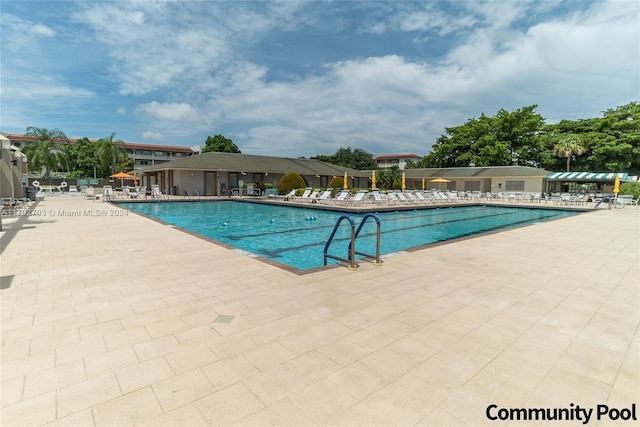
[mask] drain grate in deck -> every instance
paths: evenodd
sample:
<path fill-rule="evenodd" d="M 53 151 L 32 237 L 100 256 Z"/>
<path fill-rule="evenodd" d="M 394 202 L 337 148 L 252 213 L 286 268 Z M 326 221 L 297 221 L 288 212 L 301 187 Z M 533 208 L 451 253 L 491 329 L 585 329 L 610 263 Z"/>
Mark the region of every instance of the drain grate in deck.
<path fill-rule="evenodd" d="M 217 323 L 230 323 L 233 319 L 236 316 L 228 315 L 220 315 L 212 322 Z"/>

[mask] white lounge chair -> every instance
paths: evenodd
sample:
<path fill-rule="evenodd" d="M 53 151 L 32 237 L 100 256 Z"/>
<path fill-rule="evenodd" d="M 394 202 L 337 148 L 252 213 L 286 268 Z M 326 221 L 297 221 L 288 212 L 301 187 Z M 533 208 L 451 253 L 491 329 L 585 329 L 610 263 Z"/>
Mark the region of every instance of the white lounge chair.
<path fill-rule="evenodd" d="M 374 201 L 374 203 L 381 204 L 385 203 L 385 201 L 382 197 L 382 196 L 378 190 L 373 190 L 372 193 Z"/>
<path fill-rule="evenodd" d="M 409 198 L 408 200 L 404 193 L 400 192 L 396 192 L 395 195 L 398 200 L 403 203 L 408 204 L 409 202 Z"/>
<path fill-rule="evenodd" d="M 283 196 L 284 200 L 288 201 L 290 199 L 295 197 L 296 195 L 297 190 L 296 189 L 292 189 L 290 192 Z"/>
<path fill-rule="evenodd" d="M 421 191 L 417 191 L 414 193 L 418 202 L 425 203 L 429 203 L 434 202 L 434 200 L 432 196 L 426 197 L 425 196 Z"/>
<path fill-rule="evenodd" d="M 305 199 L 311 203 L 316 203 L 319 192 L 319 190 L 313 190 L 309 196 Z"/>
<path fill-rule="evenodd" d="M 396 193 L 394 192 L 387 192 L 387 200 L 388 200 L 390 205 L 395 204 L 399 204 L 401 200 L 398 198 Z"/>
<path fill-rule="evenodd" d="M 342 190 L 339 194 L 338 196 L 337 196 L 333 199 L 332 200 L 337 203 L 342 203 L 346 202 L 350 194 L 350 191 L 348 190 Z"/>
<path fill-rule="evenodd" d="M 108 201 L 113 199 L 114 198 L 114 194 L 112 186 L 108 185 L 104 185 L 106 186 L 103 186 L 103 193 L 105 200 L 107 200 Z"/>
<path fill-rule="evenodd" d="M 352 204 L 356 204 L 363 203 L 365 200 L 365 196 L 369 195 L 367 190 L 359 190 L 355 195 L 350 201 Z"/>
<path fill-rule="evenodd" d="M 321 202 L 326 202 L 330 201 L 332 192 L 332 188 L 328 188 L 319 196 L 317 200 Z"/>

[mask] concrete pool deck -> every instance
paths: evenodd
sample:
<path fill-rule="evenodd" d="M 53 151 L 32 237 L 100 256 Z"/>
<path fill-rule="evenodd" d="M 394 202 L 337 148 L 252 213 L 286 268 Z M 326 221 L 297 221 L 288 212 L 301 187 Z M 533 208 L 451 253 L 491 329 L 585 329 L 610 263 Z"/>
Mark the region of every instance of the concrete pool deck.
<path fill-rule="evenodd" d="M 340 267 L 301 276 L 224 248 L 114 206 L 70 196 L 56 196 L 31 204 L 32 216 L 4 217 L 1 240 L 1 425 L 499 425 L 542 425 L 542 421 L 506 420 L 510 409 L 563 409 L 574 421 L 546 421 L 548 425 L 582 425 L 587 410 L 593 410 L 588 425 L 637 425 L 637 421 L 596 419 L 598 409 L 616 408 L 622 416 L 640 412 L 640 209 L 634 206 L 591 213 L 418 250 L 386 259 L 380 268 L 364 262 L 356 273 Z"/>

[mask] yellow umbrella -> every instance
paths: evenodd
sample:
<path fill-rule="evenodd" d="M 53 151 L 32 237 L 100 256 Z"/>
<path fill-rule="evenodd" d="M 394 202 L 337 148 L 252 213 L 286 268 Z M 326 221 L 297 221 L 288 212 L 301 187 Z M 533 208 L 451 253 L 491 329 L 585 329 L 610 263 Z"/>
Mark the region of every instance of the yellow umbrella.
<path fill-rule="evenodd" d="M 619 193 L 620 181 L 620 180 L 619 176 L 616 176 L 613 192 L 617 194 L 616 195 Z"/>
<path fill-rule="evenodd" d="M 346 171 L 344 174 L 343 185 L 343 189 L 348 189 L 348 183 L 347 178 L 348 180 L 347 173 Z"/>
<path fill-rule="evenodd" d="M 438 178 L 430 180 L 430 182 L 441 183 L 449 183 L 450 181 L 446 179 L 442 178 Z"/>
<path fill-rule="evenodd" d="M 401 189 L 404 190 L 405 190 L 406 186 L 405 173 L 404 171 L 402 174 L 402 180 Z"/>
<path fill-rule="evenodd" d="M 376 174 L 374 169 L 372 172 L 372 187 L 371 185 L 372 190 L 373 190 L 377 189 L 376 184 Z"/>
<path fill-rule="evenodd" d="M 425 190 L 425 178 L 423 178 L 422 181 L 422 190 Z"/>

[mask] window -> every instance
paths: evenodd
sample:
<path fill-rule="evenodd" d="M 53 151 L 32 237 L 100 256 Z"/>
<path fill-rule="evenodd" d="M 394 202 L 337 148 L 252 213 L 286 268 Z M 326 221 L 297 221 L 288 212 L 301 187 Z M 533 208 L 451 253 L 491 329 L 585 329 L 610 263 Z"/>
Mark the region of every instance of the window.
<path fill-rule="evenodd" d="M 507 179 L 505 186 L 505 191 L 524 191 L 524 181 L 508 181 Z"/>
<path fill-rule="evenodd" d="M 480 181 L 465 181 L 464 184 L 464 191 L 480 191 Z"/>

